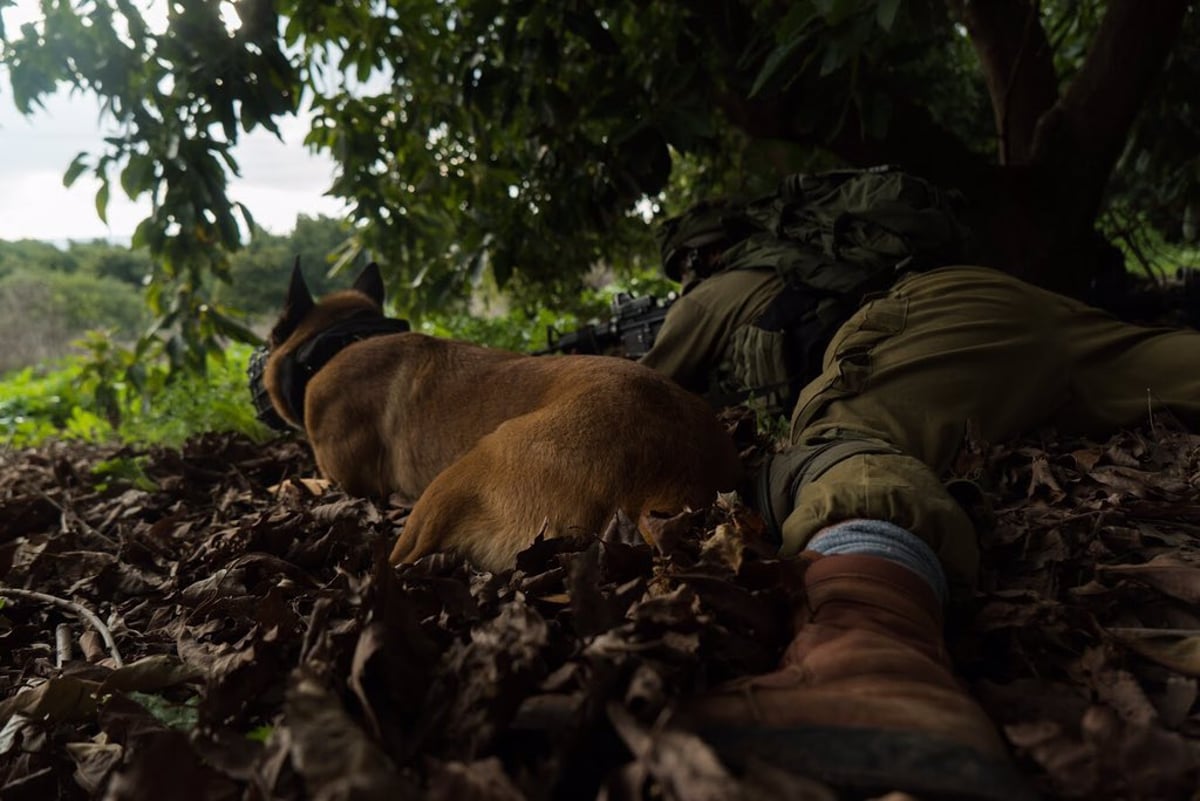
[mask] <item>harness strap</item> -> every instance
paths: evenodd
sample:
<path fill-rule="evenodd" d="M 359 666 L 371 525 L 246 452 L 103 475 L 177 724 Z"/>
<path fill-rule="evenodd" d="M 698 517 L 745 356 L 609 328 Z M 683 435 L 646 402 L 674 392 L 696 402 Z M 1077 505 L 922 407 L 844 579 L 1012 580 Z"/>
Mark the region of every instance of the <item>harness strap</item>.
<path fill-rule="evenodd" d="M 321 332 L 302 344 L 281 360 L 278 370 L 281 394 L 290 414 L 297 420 L 304 421 L 304 399 L 307 385 L 318 372 L 343 349 L 357 342 L 378 336 L 407 332 L 412 329 L 406 320 L 380 317 L 368 312 L 368 316 L 355 316 L 340 322 Z"/>

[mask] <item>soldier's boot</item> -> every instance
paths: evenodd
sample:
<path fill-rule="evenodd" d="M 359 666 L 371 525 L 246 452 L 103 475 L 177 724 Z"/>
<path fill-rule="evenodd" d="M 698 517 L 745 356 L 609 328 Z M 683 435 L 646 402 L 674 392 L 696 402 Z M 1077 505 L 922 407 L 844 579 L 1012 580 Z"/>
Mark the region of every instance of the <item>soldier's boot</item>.
<path fill-rule="evenodd" d="M 749 766 L 758 759 L 848 789 L 866 792 L 903 790 L 925 799 L 1018 799 L 1031 797 L 1009 761 L 1006 749 L 990 719 L 955 677 L 944 647 L 942 607 L 926 582 L 905 567 L 879 557 L 852 554 L 823 556 L 805 552 L 800 558 L 811 559 L 805 578 L 807 600 L 797 614 L 795 637 L 776 672 L 732 682 L 684 707 L 679 724 L 697 731 L 729 761 Z"/>

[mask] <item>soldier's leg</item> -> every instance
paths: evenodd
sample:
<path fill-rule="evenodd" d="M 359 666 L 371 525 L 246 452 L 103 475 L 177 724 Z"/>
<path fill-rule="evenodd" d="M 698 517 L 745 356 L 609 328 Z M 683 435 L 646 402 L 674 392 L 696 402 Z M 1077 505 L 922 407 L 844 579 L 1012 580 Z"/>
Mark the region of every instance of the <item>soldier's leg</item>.
<path fill-rule="evenodd" d="M 946 268 L 903 281 L 885 297 L 866 304 L 841 330 L 827 349 L 823 373 L 803 391 L 792 419 L 792 448 L 775 458 L 767 475 L 768 513 L 781 527 L 784 555 L 799 553 L 816 533 L 830 524 L 857 518 L 886 520 L 916 534 L 933 548 L 947 571 L 952 590 L 972 584 L 977 567 L 978 548 L 972 523 L 939 479 L 970 432 L 987 442 L 1006 439 L 1044 422 L 1069 396 L 1069 352 L 1062 347 L 1057 297 L 998 272 L 982 268 Z"/>
<path fill-rule="evenodd" d="M 1200 427 L 1200 334 L 1197 330 L 1133 326 L 1071 299 L 1061 298 L 1060 303 L 1066 309 L 1062 334 L 1072 362 L 1068 396 L 1055 421 L 1063 430 L 1100 434 L 1138 423 L 1154 412 L 1168 409 L 1191 427 Z"/>
<path fill-rule="evenodd" d="M 859 791 L 904 789 L 920 796 L 1007 800 L 1027 797 L 992 723 L 955 677 L 942 636 L 946 597 L 972 581 L 978 549 L 972 525 L 937 476 L 953 457 L 969 428 L 988 438 L 1002 438 L 1043 420 L 1066 391 L 1061 351 L 1047 345 L 1048 334 L 1036 307 L 1041 297 L 1016 282 L 986 270 L 950 269 L 912 279 L 866 307 L 844 327 L 827 351 L 824 374 L 803 393 L 793 419 L 793 447 L 773 460 L 759 491 L 772 498 L 763 511 L 781 522 L 785 553 L 805 552 L 804 601 L 795 614 L 796 634 L 777 670 L 720 687 L 687 710 L 691 721 L 724 755 L 775 762 L 785 769 L 804 770 Z"/>

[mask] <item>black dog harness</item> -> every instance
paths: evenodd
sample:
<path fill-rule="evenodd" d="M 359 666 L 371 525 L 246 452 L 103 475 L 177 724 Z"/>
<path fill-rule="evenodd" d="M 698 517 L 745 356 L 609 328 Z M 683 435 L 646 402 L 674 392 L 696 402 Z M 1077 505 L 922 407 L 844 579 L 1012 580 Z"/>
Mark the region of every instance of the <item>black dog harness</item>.
<path fill-rule="evenodd" d="M 317 372 L 344 348 L 356 342 L 377 336 L 407 332 L 411 327 L 406 320 L 380 317 L 370 312 L 365 312 L 344 320 L 319 333 L 282 358 L 278 366 L 279 388 L 286 410 L 295 419 L 304 421 L 304 398 L 307 385 Z M 274 408 L 264 382 L 264 372 L 271 351 L 264 345 L 256 349 L 251 356 L 247 371 L 251 395 L 258 419 L 275 430 L 286 431 L 290 429 L 289 424 Z"/>

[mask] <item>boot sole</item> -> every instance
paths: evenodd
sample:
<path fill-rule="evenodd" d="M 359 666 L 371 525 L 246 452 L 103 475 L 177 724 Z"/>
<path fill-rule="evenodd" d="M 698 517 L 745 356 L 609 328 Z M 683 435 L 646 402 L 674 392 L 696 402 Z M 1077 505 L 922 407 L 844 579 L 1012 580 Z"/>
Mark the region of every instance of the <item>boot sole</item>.
<path fill-rule="evenodd" d="M 756 760 L 793 773 L 823 781 L 838 788 L 867 794 L 903 791 L 916 795 L 924 801 L 1035 801 L 1038 797 L 1010 763 L 951 742 L 909 732 L 815 726 L 779 729 L 756 728 L 706 729 L 696 732 L 732 766 L 752 770 Z"/>

